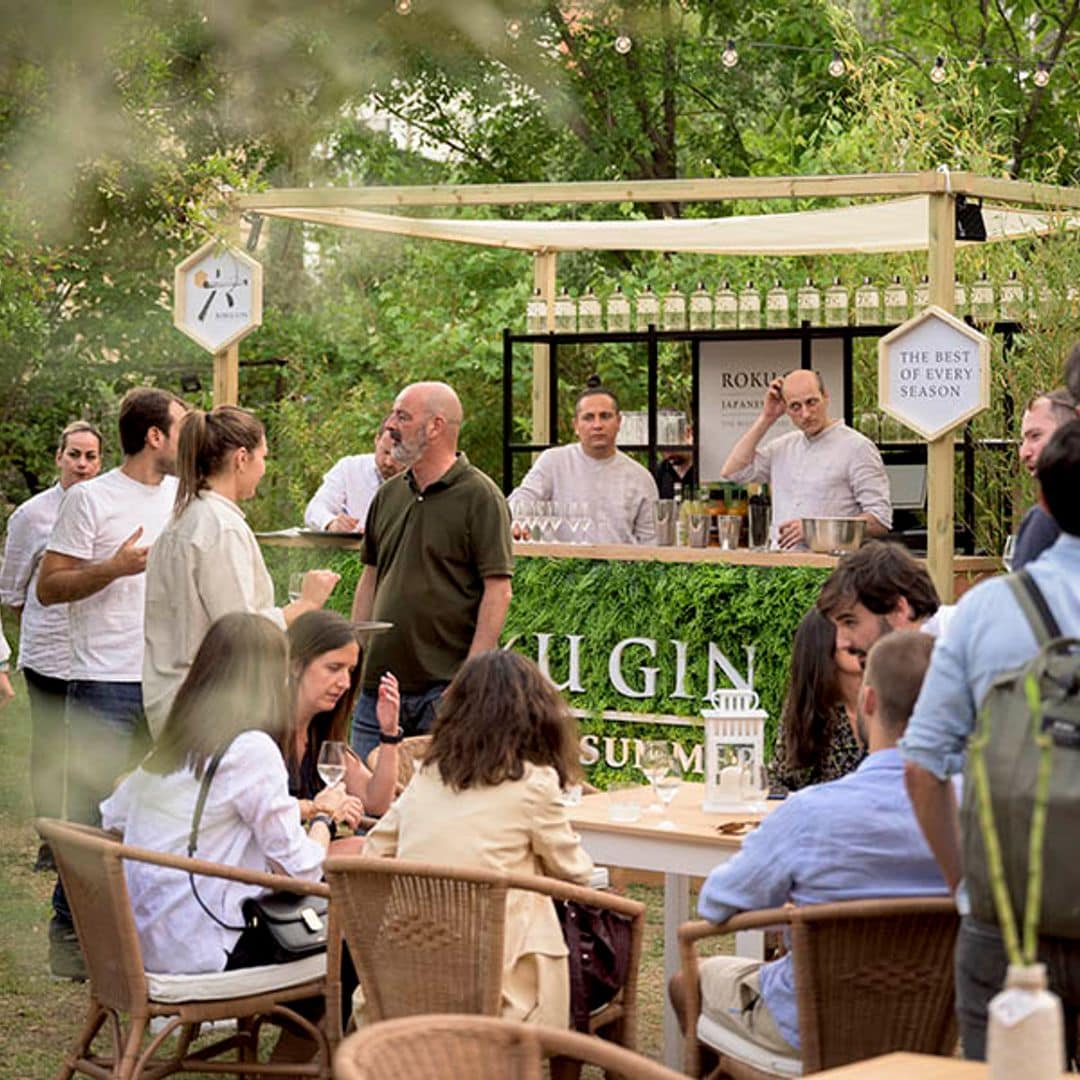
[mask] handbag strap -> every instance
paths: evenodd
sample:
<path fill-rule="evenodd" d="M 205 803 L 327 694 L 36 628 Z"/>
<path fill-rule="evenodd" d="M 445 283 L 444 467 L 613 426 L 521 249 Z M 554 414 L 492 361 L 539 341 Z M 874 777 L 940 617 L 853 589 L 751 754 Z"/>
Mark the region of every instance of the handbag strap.
<path fill-rule="evenodd" d="M 228 743 L 216 751 L 207 764 L 204 770 L 193 814 L 187 853 L 189 858 L 194 858 L 197 847 L 198 831 L 206 801 L 210 784 L 224 755 L 232 743 Z M 188 876 L 192 892 L 201 909 L 216 923 L 223 928 L 232 931 L 242 931 L 247 928 L 243 925 L 237 926 L 226 923 L 209 909 L 199 894 L 195 882 L 194 872 L 189 870 Z"/>
<path fill-rule="evenodd" d="M 1028 571 L 1024 568 L 1016 573 L 1008 576 L 1007 580 L 1017 602 L 1024 614 L 1040 647 L 1062 636 L 1062 631 L 1043 594 Z"/>

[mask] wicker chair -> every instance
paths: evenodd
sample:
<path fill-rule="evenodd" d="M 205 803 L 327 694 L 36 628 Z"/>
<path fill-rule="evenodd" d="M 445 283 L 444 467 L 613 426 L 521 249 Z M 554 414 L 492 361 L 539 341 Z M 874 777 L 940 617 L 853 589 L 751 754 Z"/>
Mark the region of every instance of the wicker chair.
<path fill-rule="evenodd" d="M 497 1077 L 501 1080 L 541 1080 L 544 1059 L 553 1056 L 598 1066 L 631 1080 L 673 1080 L 682 1075 L 639 1055 L 599 1039 L 575 1032 L 485 1017 L 452 1015 L 426 1015 L 389 1021 L 367 1027 L 343 1041 L 334 1058 L 334 1076 L 340 1080 L 444 1080 L 448 1077 Z"/>
<path fill-rule="evenodd" d="M 645 906 L 638 901 L 546 877 L 513 875 L 392 859 L 329 857 L 324 867 L 335 909 L 364 991 L 368 1020 L 379 1021 L 420 1014 L 462 1013 L 498 1016 L 500 1005 L 506 899 L 507 889 L 521 889 L 610 909 L 630 917 L 632 926 L 630 963 L 625 986 L 613 1001 L 590 1017 L 590 1033 L 600 1033 L 632 1050 L 636 1044 L 638 968 L 645 924 Z M 334 1013 L 334 1003 L 328 1000 L 328 1013 Z"/>
<path fill-rule="evenodd" d="M 328 953 L 288 964 L 201 975 L 156 975 L 145 972 L 125 879 L 124 861 L 136 861 L 265 886 L 308 895 L 329 895 L 325 885 L 126 846 L 115 836 L 90 827 L 41 818 L 36 823 L 39 833 L 52 847 L 83 951 L 89 976 L 90 1007 L 74 1048 L 66 1056 L 57 1077 L 66 1080 L 77 1072 L 96 1077 L 132 1078 L 165 1076 L 177 1072 L 221 1071 L 222 1063 L 213 1060 L 231 1051 L 237 1060 L 227 1062 L 227 1072 L 244 1075 L 275 1073 L 275 1067 L 257 1063 L 259 1028 L 286 1019 L 310 1036 L 319 1048 L 316 1062 L 276 1067 L 278 1075 L 328 1077 L 338 1024 L 317 1026 L 290 1007 L 294 1003 L 327 993 L 327 971 L 340 971 L 340 939 L 331 925 Z M 203 1023 L 236 1018 L 238 1031 L 192 1051 L 191 1045 Z M 92 1045 L 106 1023 L 112 1040 L 112 1054 L 95 1054 Z M 144 1048 L 142 1044 L 152 1018 L 165 1017 L 165 1023 Z M 163 1044 L 176 1032 L 179 1037 L 170 1054 L 161 1053 Z"/>
<path fill-rule="evenodd" d="M 418 735 L 405 738 L 398 746 L 398 772 L 394 794 L 399 795 L 409 783 L 420 761 L 426 753 L 430 745 L 431 735 Z M 374 772 L 381 746 L 376 746 L 367 754 L 366 763 L 369 769 Z"/>
<path fill-rule="evenodd" d="M 895 1051 L 952 1055 L 957 1042 L 953 1005 L 953 950 L 959 919 L 951 897 L 919 897 L 913 898 L 851 901 L 741 913 L 719 925 L 701 921 L 685 923 L 679 931 L 685 1006 L 681 1011 L 685 1040 L 684 1069 L 689 1075 L 753 1080 L 812 1073 Z M 699 1024 L 701 1009 L 697 946 L 702 940 L 743 930 L 790 926 L 802 1059 L 773 1056 L 770 1065 L 763 1065 L 761 1056 L 748 1052 L 747 1042 L 714 1024 Z"/>

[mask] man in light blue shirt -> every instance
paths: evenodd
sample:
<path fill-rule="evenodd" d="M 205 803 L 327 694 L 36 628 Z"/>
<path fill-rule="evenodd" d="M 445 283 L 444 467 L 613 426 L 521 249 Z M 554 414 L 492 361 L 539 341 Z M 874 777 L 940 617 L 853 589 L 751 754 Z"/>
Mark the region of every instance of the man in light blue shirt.
<path fill-rule="evenodd" d="M 870 649 L 858 710 L 859 735 L 871 752 L 855 772 L 834 781 L 805 788 L 789 797 L 749 835 L 735 858 L 711 871 L 698 900 L 699 915 L 718 923 L 741 911 L 779 906 L 789 901 L 801 905 L 870 898 L 917 896 L 945 893 L 945 883 L 913 815 L 903 783 L 903 761 L 896 744 L 904 730 L 929 662 L 934 639 L 918 631 L 904 630 L 884 636 Z M 711 957 L 700 968 L 703 1012 L 711 1019 L 774 1052 L 797 1057 L 800 1045 L 793 968 L 790 954 L 767 964 L 738 957 Z"/>
<path fill-rule="evenodd" d="M 900 744 L 906 762 L 907 782 L 917 817 L 951 890 L 956 891 L 961 883 L 960 829 L 956 801 L 946 779 L 963 769 L 968 738 L 974 729 L 978 707 L 995 676 L 1021 667 L 1037 653 L 1036 639 L 1006 580 L 998 577 L 978 585 L 963 596 L 950 623 L 948 636 L 938 645 L 908 729 Z M 1041 452 L 1037 472 L 1046 506 L 1063 532 L 1057 541 L 1026 567 L 1066 636 L 1080 637 L 1080 434 L 1080 419 L 1059 427 Z M 957 944 L 957 1010 L 965 1056 L 977 1060 L 985 1057 L 986 1006 L 1004 983 L 1006 962 L 998 928 L 964 916 Z M 1048 962 L 1049 987 L 1063 999 L 1067 1032 L 1075 1043 L 1080 997 L 1080 941 L 1040 939 L 1040 958 Z M 963 912 L 966 905 L 962 889 L 957 902 Z"/>

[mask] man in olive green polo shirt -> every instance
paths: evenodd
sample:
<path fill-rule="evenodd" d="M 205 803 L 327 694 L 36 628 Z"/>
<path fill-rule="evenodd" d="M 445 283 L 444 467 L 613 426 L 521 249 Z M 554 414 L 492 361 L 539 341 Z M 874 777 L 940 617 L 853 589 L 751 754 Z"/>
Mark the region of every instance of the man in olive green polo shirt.
<path fill-rule="evenodd" d="M 437 698 L 468 657 L 496 647 L 511 599 L 512 560 L 509 507 L 499 488 L 456 449 L 463 415 L 460 401 L 451 387 L 441 382 L 421 382 L 406 387 L 397 398 L 387 424 L 395 458 L 409 468 L 380 485 L 368 511 L 362 558 L 365 566 L 355 591 L 352 619 L 391 621 L 393 628 L 372 637 L 363 658 L 362 687 L 353 718 L 352 746 L 362 758 L 387 735 L 381 735 L 375 715 L 379 679 L 386 670 L 396 674 L 401 688 L 401 735 L 411 735 L 429 731 Z"/>

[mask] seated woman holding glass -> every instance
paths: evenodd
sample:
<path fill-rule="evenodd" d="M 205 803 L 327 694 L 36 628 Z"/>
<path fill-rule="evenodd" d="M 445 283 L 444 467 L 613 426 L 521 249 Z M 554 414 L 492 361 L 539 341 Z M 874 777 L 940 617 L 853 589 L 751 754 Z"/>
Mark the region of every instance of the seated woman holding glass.
<path fill-rule="evenodd" d="M 394 796 L 397 773 L 397 750 L 402 737 L 399 728 L 399 693 L 397 679 L 389 672 L 381 678 L 376 712 L 380 728 L 381 745 L 374 773 L 348 747 L 349 727 L 360 678 L 360 645 L 356 629 L 344 617 L 330 610 L 316 610 L 301 615 L 292 622 L 287 633 L 290 655 L 290 684 L 292 691 L 292 728 L 285 748 L 290 793 L 299 800 L 302 822 L 322 812 L 331 814 L 335 827 L 342 822 L 355 830 L 364 814 L 378 816 L 386 811 Z"/>
<path fill-rule="evenodd" d="M 594 866 L 572 829 L 561 796 L 562 789 L 576 781 L 579 772 L 577 726 L 560 694 L 532 662 L 510 651 L 493 650 L 475 656 L 465 664 L 441 698 L 428 753 L 405 791 L 368 835 L 364 856 L 386 856 L 516 874 L 545 874 L 579 884 L 588 884 Z M 507 899 L 501 1016 L 566 1028 L 569 1016 L 568 951 L 551 898 L 512 889 Z"/>

